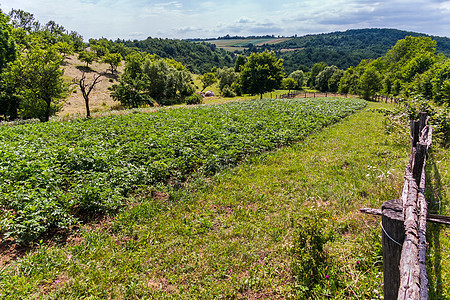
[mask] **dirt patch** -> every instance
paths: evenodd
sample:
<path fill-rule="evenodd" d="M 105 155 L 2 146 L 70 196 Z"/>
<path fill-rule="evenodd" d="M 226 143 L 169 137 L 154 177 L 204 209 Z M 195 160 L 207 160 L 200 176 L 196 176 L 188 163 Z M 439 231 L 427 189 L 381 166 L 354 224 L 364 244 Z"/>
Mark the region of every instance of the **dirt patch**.
<path fill-rule="evenodd" d="M 12 261 L 14 261 L 23 257 L 29 252 L 33 249 L 30 247 L 20 246 L 11 242 L 11 241 L 6 240 L 8 241 L 2 241 L 0 244 L 0 268 L 6 265 L 7 265 Z"/>

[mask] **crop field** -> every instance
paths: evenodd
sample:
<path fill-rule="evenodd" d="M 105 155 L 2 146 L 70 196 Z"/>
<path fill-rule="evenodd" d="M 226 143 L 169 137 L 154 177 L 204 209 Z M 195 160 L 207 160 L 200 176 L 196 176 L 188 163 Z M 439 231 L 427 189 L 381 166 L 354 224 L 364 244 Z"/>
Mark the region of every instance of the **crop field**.
<path fill-rule="evenodd" d="M 291 38 L 271 38 L 257 39 L 253 39 L 247 38 L 249 39 L 224 39 L 214 40 L 208 41 L 209 43 L 214 44 L 218 47 L 232 52 L 238 50 L 242 50 L 246 48 L 250 44 L 257 46 L 260 46 L 264 44 L 274 44 L 289 40 Z"/>
<path fill-rule="evenodd" d="M 182 184 L 194 173 L 208 176 L 230 165 L 234 165 L 247 156 L 261 153 L 302 139 L 312 132 L 335 122 L 365 105 L 364 100 L 324 99 L 252 101 L 187 109 L 160 110 L 151 114 L 137 114 L 96 119 L 7 127 L 0 127 L 0 203 L 3 208 L 0 223 L 0 231 L 4 237 L 22 243 L 34 241 L 49 231 L 67 229 L 76 224 L 80 219 L 114 211 L 124 205 L 127 198 L 133 195 L 142 187 L 169 183 L 173 185 Z"/>

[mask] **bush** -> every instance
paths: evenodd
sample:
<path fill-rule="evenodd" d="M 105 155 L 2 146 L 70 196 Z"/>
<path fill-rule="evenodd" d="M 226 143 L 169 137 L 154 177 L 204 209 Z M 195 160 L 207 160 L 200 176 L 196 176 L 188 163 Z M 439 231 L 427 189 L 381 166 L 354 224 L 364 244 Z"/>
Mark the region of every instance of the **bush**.
<path fill-rule="evenodd" d="M 225 97 L 235 97 L 236 95 L 236 93 L 227 85 L 225 85 L 222 91 L 222 95 Z"/>
<path fill-rule="evenodd" d="M 333 268 L 332 263 L 325 248 L 325 244 L 333 239 L 333 232 L 327 228 L 326 220 L 329 216 L 329 212 L 323 212 L 314 210 L 310 210 L 308 215 L 299 223 L 297 228 L 293 247 L 291 251 L 293 258 L 292 266 L 293 277 L 296 283 L 296 292 L 298 296 L 303 299 L 312 297 L 316 299 L 317 294 L 329 294 L 331 291 L 328 282 Z M 333 282 L 332 287 L 333 291 L 336 288 L 337 282 Z"/>
<path fill-rule="evenodd" d="M 429 124 L 433 125 L 433 143 L 436 142 L 446 147 L 450 146 L 450 109 L 447 105 L 437 106 L 432 102 L 419 96 L 412 99 L 402 99 L 399 105 L 392 110 L 378 110 L 382 113 L 386 115 L 386 130 L 388 134 L 395 134 L 399 133 L 403 136 L 408 136 L 409 124 L 410 120 L 417 119 L 419 118 L 419 112 L 427 112 L 430 118 Z"/>
<path fill-rule="evenodd" d="M 203 97 L 201 95 L 197 94 L 192 94 L 192 95 L 186 98 L 186 104 L 189 105 L 194 105 L 203 103 Z"/>

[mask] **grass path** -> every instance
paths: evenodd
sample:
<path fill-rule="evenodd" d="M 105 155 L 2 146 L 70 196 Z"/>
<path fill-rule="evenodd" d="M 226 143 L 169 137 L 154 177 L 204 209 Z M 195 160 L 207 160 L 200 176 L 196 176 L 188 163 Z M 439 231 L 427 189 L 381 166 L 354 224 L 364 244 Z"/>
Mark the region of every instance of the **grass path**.
<path fill-rule="evenodd" d="M 338 299 L 376 299 L 381 291 L 380 235 L 377 217 L 358 214 L 360 207 L 380 207 L 381 203 L 399 196 L 403 180 L 403 173 L 408 155 L 408 143 L 401 145 L 394 143 L 384 135 L 382 115 L 369 110 L 383 105 L 370 103 L 367 108 L 293 146 L 248 159 L 245 163 L 211 178 L 192 180 L 183 191 L 166 190 L 154 191 L 134 201 L 127 210 L 97 225 L 84 227 L 64 246 L 43 246 L 22 259 L 7 266 L 1 271 L 0 292 L 5 299 L 218 299 L 281 299 L 334 296 Z M 314 286 L 306 286 L 300 278 L 308 275 L 297 272 L 299 261 L 293 250 L 306 232 L 314 237 L 314 230 L 326 233 L 330 237 L 325 244 L 326 260 L 322 263 Z M 447 255 L 450 251 L 445 252 L 448 242 L 442 238 L 440 257 Z M 304 224 L 312 218 L 317 221 L 314 228 L 306 228 Z M 441 281 L 448 267 L 444 265 L 439 272 Z M 443 156 L 439 164 L 448 168 L 448 160 Z M 442 182 L 448 183 L 448 174 L 443 172 Z"/>

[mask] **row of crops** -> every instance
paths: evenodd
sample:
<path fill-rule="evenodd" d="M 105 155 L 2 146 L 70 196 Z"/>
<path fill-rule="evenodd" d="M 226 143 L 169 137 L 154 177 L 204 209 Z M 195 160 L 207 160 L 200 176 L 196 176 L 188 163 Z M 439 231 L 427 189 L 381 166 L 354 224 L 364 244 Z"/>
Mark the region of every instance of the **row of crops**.
<path fill-rule="evenodd" d="M 224 105 L 206 106 L 188 109 L 169 109 L 147 114 L 139 113 L 94 119 L 0 127 L 0 237 L 20 243 L 30 243 L 51 230 L 64 230 L 79 222 L 82 216 L 104 214 L 118 209 L 143 186 L 180 183 L 186 181 L 193 173 L 211 175 L 223 168 L 237 163 L 247 156 L 264 152 L 300 140 L 312 132 L 337 121 L 341 118 L 365 106 L 365 101 L 354 99 L 325 98 L 317 99 L 267 100 L 231 103 Z"/>

